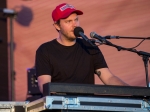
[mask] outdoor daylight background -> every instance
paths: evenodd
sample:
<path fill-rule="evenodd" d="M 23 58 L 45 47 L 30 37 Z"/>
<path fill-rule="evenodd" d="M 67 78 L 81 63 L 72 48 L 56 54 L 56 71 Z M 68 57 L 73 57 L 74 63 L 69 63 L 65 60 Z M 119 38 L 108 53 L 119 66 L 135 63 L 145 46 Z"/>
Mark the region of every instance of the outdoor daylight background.
<path fill-rule="evenodd" d="M 59 4 L 63 3 L 67 3 L 72 4 L 75 8 L 83 11 L 83 15 L 79 16 L 80 26 L 84 29 L 84 33 L 90 38 L 90 32 L 94 31 L 98 34 L 102 36 L 110 35 L 132 37 L 150 37 L 150 0 L 7 0 L 7 8 L 17 10 L 18 14 L 15 19 L 14 17 L 13 24 L 13 33 L 15 46 L 14 55 L 14 69 L 16 73 L 15 78 L 15 100 L 20 101 L 25 100 L 27 95 L 27 69 L 34 67 L 35 55 L 36 49 L 43 43 L 51 40 L 58 37 L 58 33 L 53 26 L 53 21 L 51 15 L 54 8 Z M 100 45 L 99 47 L 101 50 L 112 73 L 119 77 L 127 83 L 132 86 L 146 86 L 145 70 L 143 61 L 141 56 L 140 56 L 135 53 L 127 51 L 119 51 L 115 48 L 110 46 L 104 45 Z M 117 45 L 128 48 L 136 46 L 141 40 L 125 39 L 111 39 L 110 42 Z M 136 48 L 137 51 L 142 51 L 150 53 L 150 40 L 145 40 L 141 45 Z M 102 84 L 102 83 L 96 76 L 96 84 Z M 150 65 L 148 62 L 148 71 L 150 75 Z M 10 25 L 8 21 L 8 27 Z"/>

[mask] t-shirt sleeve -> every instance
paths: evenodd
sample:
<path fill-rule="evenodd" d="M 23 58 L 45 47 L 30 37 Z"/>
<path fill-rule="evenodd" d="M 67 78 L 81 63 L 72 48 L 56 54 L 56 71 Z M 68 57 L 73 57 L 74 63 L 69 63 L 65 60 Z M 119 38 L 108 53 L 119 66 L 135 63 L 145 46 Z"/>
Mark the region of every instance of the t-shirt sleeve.
<path fill-rule="evenodd" d="M 108 68 L 107 64 L 101 51 L 97 46 L 95 49 L 95 53 L 93 55 L 94 69 L 94 70 L 102 68 Z"/>
<path fill-rule="evenodd" d="M 51 71 L 50 67 L 51 69 L 50 65 L 50 61 L 47 50 L 45 46 L 42 45 L 37 49 L 36 54 L 36 58 L 35 56 L 36 59 L 35 60 L 36 74 L 37 77 L 43 75 L 47 74 L 50 75 L 51 75 Z"/>

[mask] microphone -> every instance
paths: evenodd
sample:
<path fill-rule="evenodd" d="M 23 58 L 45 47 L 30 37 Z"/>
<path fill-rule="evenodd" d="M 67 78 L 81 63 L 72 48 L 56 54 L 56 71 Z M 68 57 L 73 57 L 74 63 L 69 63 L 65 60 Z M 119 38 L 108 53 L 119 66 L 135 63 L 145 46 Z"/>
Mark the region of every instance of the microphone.
<path fill-rule="evenodd" d="M 5 8 L 1 9 L 0 8 L 0 12 L 3 12 L 5 14 L 16 15 L 17 13 L 13 10 Z"/>
<path fill-rule="evenodd" d="M 82 37 L 85 41 L 89 42 L 92 46 L 96 46 L 94 45 L 93 44 L 88 38 L 85 34 L 84 36 L 84 30 L 80 27 L 76 27 L 74 30 L 74 35 L 77 37 Z"/>
<path fill-rule="evenodd" d="M 100 42 L 104 43 L 107 43 L 107 40 L 99 35 L 98 36 L 95 32 L 91 32 L 90 35 L 91 39 L 92 38 L 98 39 Z"/>
<path fill-rule="evenodd" d="M 93 39 L 89 39 L 91 42 L 95 44 L 96 43 L 102 44 L 99 40 Z"/>

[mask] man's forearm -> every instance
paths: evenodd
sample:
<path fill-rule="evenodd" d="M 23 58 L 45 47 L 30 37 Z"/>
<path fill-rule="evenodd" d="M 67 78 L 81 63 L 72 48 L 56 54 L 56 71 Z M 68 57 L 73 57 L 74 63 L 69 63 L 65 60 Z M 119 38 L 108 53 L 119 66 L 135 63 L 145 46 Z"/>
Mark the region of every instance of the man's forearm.
<path fill-rule="evenodd" d="M 109 78 L 108 85 L 116 85 L 125 86 L 129 86 L 129 85 L 117 77 L 115 76 L 113 76 Z"/>

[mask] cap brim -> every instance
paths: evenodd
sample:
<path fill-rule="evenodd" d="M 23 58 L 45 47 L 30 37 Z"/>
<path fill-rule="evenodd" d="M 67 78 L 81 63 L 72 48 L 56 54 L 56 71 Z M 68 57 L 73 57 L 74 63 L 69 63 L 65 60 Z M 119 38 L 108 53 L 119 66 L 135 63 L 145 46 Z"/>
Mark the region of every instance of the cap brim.
<path fill-rule="evenodd" d="M 76 13 L 78 15 L 82 15 L 83 13 L 83 12 L 79 10 L 75 10 L 70 12 L 65 13 L 61 19 L 65 19 L 66 18 L 73 13 Z"/>
<path fill-rule="evenodd" d="M 77 15 L 82 15 L 83 13 L 83 12 L 79 10 L 76 10 L 71 13 L 77 13 Z"/>

